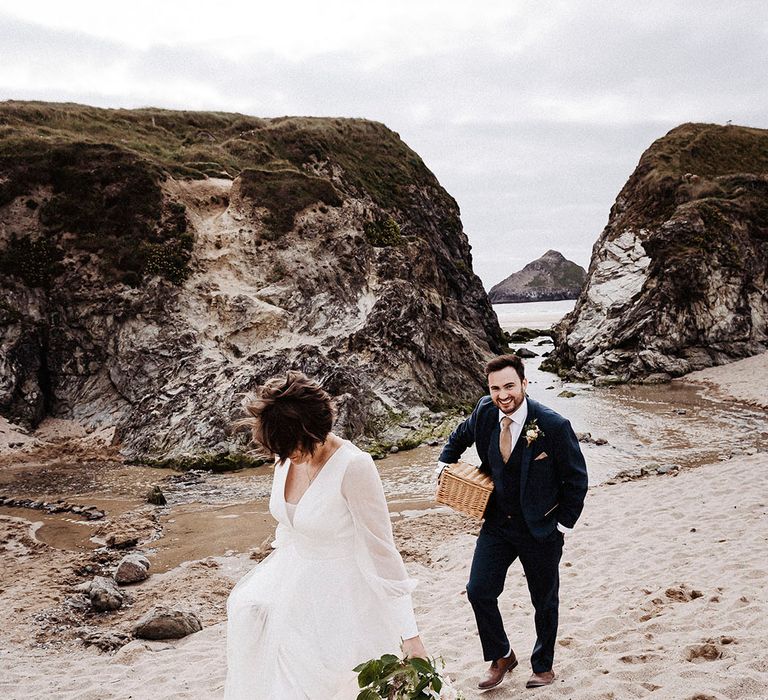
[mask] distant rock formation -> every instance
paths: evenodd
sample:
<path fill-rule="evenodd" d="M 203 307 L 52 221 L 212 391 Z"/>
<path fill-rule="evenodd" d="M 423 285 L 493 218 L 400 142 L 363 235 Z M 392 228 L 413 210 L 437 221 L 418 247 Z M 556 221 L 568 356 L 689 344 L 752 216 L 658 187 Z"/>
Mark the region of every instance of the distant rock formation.
<path fill-rule="evenodd" d="M 567 260 L 559 251 L 549 250 L 540 258 L 528 264 L 521 270 L 514 273 L 501 282 L 492 287 L 488 295 L 491 303 L 510 303 L 540 301 L 553 301 L 577 298 L 586 276 L 586 271 L 580 265 Z"/>
<path fill-rule="evenodd" d="M 652 144 L 616 199 L 607 225 L 595 245 L 586 283 L 574 309 L 558 326 L 555 351 L 549 359 L 550 368 L 586 378 L 603 377 L 603 381 L 662 381 L 698 369 L 728 362 L 764 351 L 768 345 L 768 130 L 704 124 L 683 124 Z"/>
<path fill-rule="evenodd" d="M 237 114 L 98 109 L 73 105 L 6 102 L 0 108 L 0 414 L 33 428 L 46 414 L 73 419 L 93 428 L 114 427 L 115 441 L 127 457 L 183 460 L 210 468 L 245 463 L 245 436 L 230 434 L 231 421 L 239 414 L 240 397 L 272 375 L 297 367 L 320 380 L 339 403 L 339 429 L 346 435 L 376 437 L 401 424 L 417 427 L 435 411 L 466 407 L 484 391 L 483 361 L 500 350 L 501 331 L 473 265 L 456 204 L 416 154 L 384 125 L 363 120 L 299 118 L 258 119 Z"/>

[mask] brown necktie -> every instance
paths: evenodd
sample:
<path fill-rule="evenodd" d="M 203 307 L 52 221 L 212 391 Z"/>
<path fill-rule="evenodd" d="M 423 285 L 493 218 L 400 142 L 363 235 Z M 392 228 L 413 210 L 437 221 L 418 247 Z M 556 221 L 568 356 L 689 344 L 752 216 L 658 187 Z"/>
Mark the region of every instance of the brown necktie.
<path fill-rule="evenodd" d="M 512 451 L 512 443 L 510 426 L 512 422 L 512 419 L 508 417 L 504 417 L 501 421 L 501 427 L 499 445 L 502 458 L 505 463 L 508 461 Z"/>

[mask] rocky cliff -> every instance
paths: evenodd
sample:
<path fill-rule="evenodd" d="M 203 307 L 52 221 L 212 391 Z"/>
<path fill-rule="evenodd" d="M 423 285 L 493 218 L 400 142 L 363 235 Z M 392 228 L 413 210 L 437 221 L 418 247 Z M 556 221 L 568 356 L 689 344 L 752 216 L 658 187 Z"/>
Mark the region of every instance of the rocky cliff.
<path fill-rule="evenodd" d="M 595 244 L 586 284 L 573 311 L 558 327 L 557 347 L 551 366 L 563 372 L 614 381 L 640 380 L 661 381 L 698 369 L 727 362 L 764 351 L 768 343 L 768 131 L 728 125 L 683 124 L 652 144 L 616 199 L 606 227 Z"/>
<path fill-rule="evenodd" d="M 568 260 L 558 251 L 550 250 L 538 259 L 528 264 L 521 270 L 514 273 L 493 287 L 488 294 L 491 303 L 509 303 L 539 301 L 553 301 L 577 298 L 586 275 L 584 268 Z"/>
<path fill-rule="evenodd" d="M 472 262 L 456 202 L 445 192 L 420 158 L 384 125 L 363 120 L 296 118 L 260 119 L 235 114 L 97 109 L 72 105 L 8 102 L 0 104 L 0 414 L 33 428 L 46 414 L 76 420 L 95 429 L 114 427 L 115 440 L 127 457 L 238 461 L 245 438 L 229 432 L 242 395 L 270 376 L 295 366 L 320 379 L 338 401 L 340 429 L 348 436 L 391 437 L 398 425 L 428 426 L 433 412 L 465 406 L 483 391 L 482 361 L 499 349 L 500 330 Z"/>

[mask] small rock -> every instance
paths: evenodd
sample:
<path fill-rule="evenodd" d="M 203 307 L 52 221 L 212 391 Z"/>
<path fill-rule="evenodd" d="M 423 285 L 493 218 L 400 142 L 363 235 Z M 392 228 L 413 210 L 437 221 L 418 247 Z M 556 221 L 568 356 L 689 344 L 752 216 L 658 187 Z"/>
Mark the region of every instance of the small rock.
<path fill-rule="evenodd" d="M 751 447 L 747 449 L 746 450 L 746 454 L 749 455 L 753 455 L 757 454 L 758 451 L 757 448 Z"/>
<path fill-rule="evenodd" d="M 145 580 L 149 575 L 150 562 L 146 557 L 138 553 L 132 553 L 124 557 L 117 566 L 115 573 L 115 579 L 117 583 L 121 585 L 139 582 Z"/>
<path fill-rule="evenodd" d="M 557 396 L 561 398 L 571 398 L 576 396 L 576 393 L 573 392 L 568 390 L 562 390 Z"/>
<path fill-rule="evenodd" d="M 584 442 L 590 444 L 594 444 L 598 445 L 607 444 L 607 440 L 603 438 L 593 438 L 590 432 L 585 434 L 576 434 L 580 442 Z"/>
<path fill-rule="evenodd" d="M 105 517 L 105 512 L 91 507 L 91 508 L 82 512 L 82 514 L 87 520 L 91 521 L 95 520 L 99 520 Z"/>
<path fill-rule="evenodd" d="M 167 504 L 167 500 L 159 486 L 155 485 L 150 491 L 147 495 L 147 503 L 154 505 L 163 506 Z"/>
<path fill-rule="evenodd" d="M 537 357 L 538 354 L 526 348 L 519 348 L 515 350 L 515 354 L 519 357 L 526 358 L 530 358 Z"/>
<path fill-rule="evenodd" d="M 605 375 L 596 378 L 593 380 L 593 384 L 598 387 L 603 386 L 609 386 L 626 383 L 626 379 L 617 375 Z"/>
<path fill-rule="evenodd" d="M 137 622 L 132 631 L 134 636 L 138 638 L 155 640 L 160 639 L 178 639 L 201 630 L 202 625 L 199 619 L 193 612 L 174 610 L 161 606 L 155 606 Z"/>
<path fill-rule="evenodd" d="M 135 536 L 123 533 L 114 533 L 107 536 L 106 543 L 108 547 L 116 549 L 129 549 L 134 547 L 139 543 L 139 538 Z"/>
<path fill-rule="evenodd" d="M 394 445 L 390 447 L 389 452 L 392 454 L 398 453 L 399 451 L 399 450 L 398 446 Z"/>
<path fill-rule="evenodd" d="M 669 373 L 663 372 L 659 372 L 650 374 L 640 379 L 638 383 L 648 385 L 669 383 L 673 377 Z"/>
<path fill-rule="evenodd" d="M 97 611 L 107 611 L 119 609 L 122 605 L 124 601 L 124 596 L 115 583 L 114 579 L 98 576 L 93 579 L 89 592 L 90 599 L 92 607 Z"/>
<path fill-rule="evenodd" d="M 102 651 L 107 652 L 113 651 L 122 647 L 130 641 L 129 635 L 119 632 L 114 632 L 98 630 L 92 630 L 87 628 L 80 631 L 80 637 L 84 645 L 89 646 L 95 646 Z"/>

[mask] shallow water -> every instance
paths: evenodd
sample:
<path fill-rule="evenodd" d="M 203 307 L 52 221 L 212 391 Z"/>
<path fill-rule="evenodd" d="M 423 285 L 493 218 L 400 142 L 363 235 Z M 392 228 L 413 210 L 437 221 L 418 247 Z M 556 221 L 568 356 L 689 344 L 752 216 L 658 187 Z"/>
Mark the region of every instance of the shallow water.
<path fill-rule="evenodd" d="M 708 389 L 679 381 L 666 385 L 597 387 L 562 382 L 554 375 L 538 370 L 542 353 L 552 348 L 551 342 L 541 337 L 525 345 L 540 355 L 525 362 L 530 395 L 570 419 L 575 431 L 608 440 L 607 445 L 582 444 L 592 484 L 603 482 L 621 471 L 672 465 L 688 468 L 725 459 L 754 450 L 768 450 L 768 412 L 715 397 Z M 272 469 L 264 467 L 226 474 L 175 474 L 143 467 L 120 467 L 106 474 L 85 467 L 72 478 L 88 503 L 105 509 L 111 517 L 141 505 L 149 485 L 160 484 L 169 504 L 159 512 L 164 534 L 148 548 L 153 572 L 165 571 L 187 560 L 223 555 L 228 552 L 247 552 L 260 546 L 272 533 L 275 526 L 267 510 Z M 435 485 L 433 471 L 441 447 L 424 447 L 391 455 L 377 462 L 393 517 L 408 517 L 434 507 L 432 500 Z M 23 509 L 0 508 L 0 512 L 39 523 L 36 538 L 58 548 L 83 551 L 98 546 L 89 539 L 97 524 L 83 522 L 70 514 L 48 515 Z M 20 496 L 38 497 L 41 492 L 34 479 L 20 473 L 15 477 L 6 473 L 2 479 L 4 490 Z M 512 308 L 503 325 L 508 329 L 522 324 L 512 311 L 528 305 L 504 305 Z M 470 450 L 463 459 L 478 463 L 477 455 Z M 557 396 L 565 389 L 576 393 L 571 399 Z M 573 302 L 550 302 L 564 307 Z M 120 498 L 109 498 L 106 493 L 120 494 Z"/>
<path fill-rule="evenodd" d="M 751 450 L 768 450 L 768 415 L 765 411 L 711 397 L 706 390 L 679 382 L 668 385 L 597 388 L 573 384 L 562 384 L 552 375 L 539 373 L 535 361 L 529 361 L 530 395 L 568 417 L 577 432 L 590 432 L 593 438 L 608 439 L 608 445 L 582 445 L 592 484 L 601 482 L 623 470 L 671 465 L 687 468 L 718 461 Z M 274 525 L 267 508 L 272 469 L 265 467 L 228 474 L 200 474 L 194 483 L 161 481 L 169 475 L 160 471 L 155 475 L 170 503 L 160 511 L 163 536 L 148 549 L 154 572 L 165 571 L 187 560 L 253 550 L 272 534 Z M 433 471 L 440 447 L 423 447 L 389 456 L 377 463 L 394 516 L 411 515 L 430 507 L 434 486 Z M 98 523 L 87 523 L 70 514 L 49 515 L 25 509 L 0 508 L 0 513 L 41 523 L 36 533 L 38 539 L 57 548 L 82 551 L 98 546 L 89 539 Z M 142 504 L 144 499 L 88 498 L 87 503 L 105 509 L 111 518 Z M 574 398 L 560 398 L 556 395 L 564 388 L 575 392 Z M 148 476 L 144 467 L 135 474 L 143 487 Z M 123 469 L 121 479 L 126 482 L 132 472 Z M 477 462 L 477 458 L 468 451 L 464 459 Z"/>
<path fill-rule="evenodd" d="M 764 451 L 768 448 L 768 414 L 763 410 L 717 397 L 709 389 L 680 380 L 660 385 L 623 385 L 604 387 L 562 382 L 553 374 L 539 371 L 538 367 L 543 357 L 529 359 L 526 364 L 530 395 L 568 418 L 577 432 L 590 432 L 593 438 L 606 438 L 609 444 L 605 446 L 583 445 L 592 484 L 599 483 L 624 470 L 672 465 L 687 467 L 714 462 L 753 450 Z M 526 346 L 538 352 L 546 351 L 551 345 L 537 346 L 534 340 Z M 570 399 L 557 396 L 564 389 L 577 394 Z"/>

